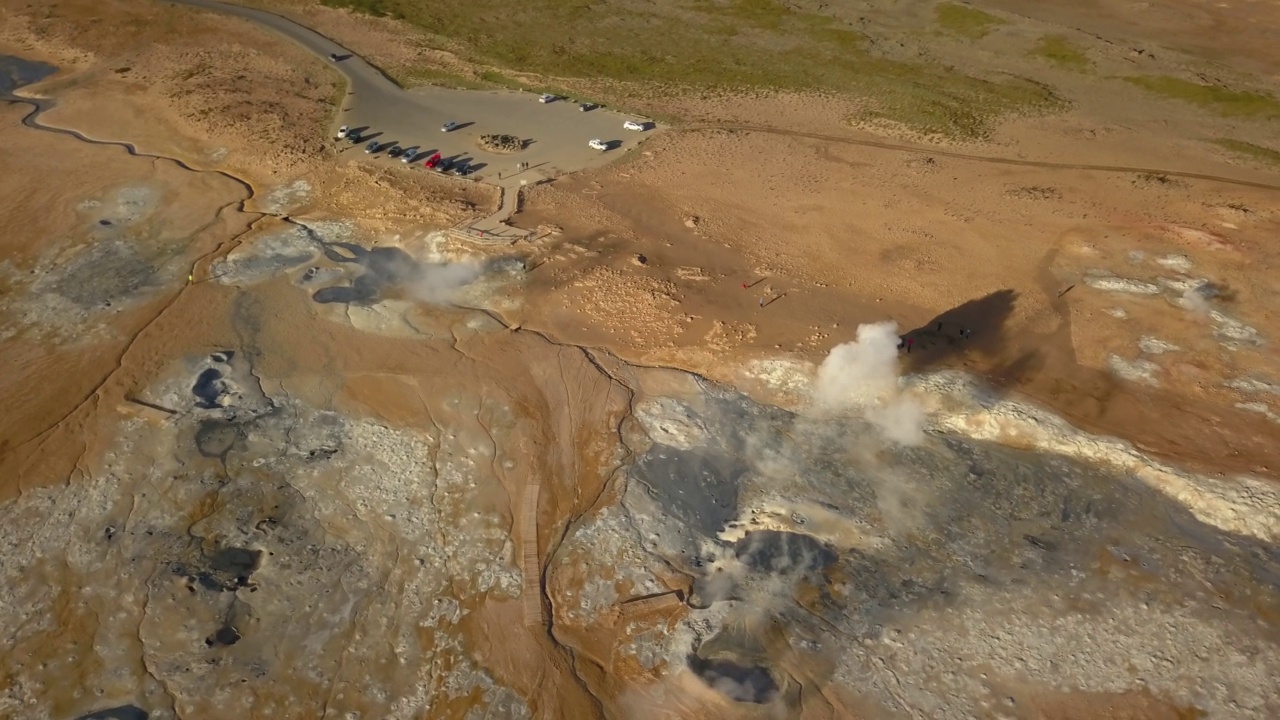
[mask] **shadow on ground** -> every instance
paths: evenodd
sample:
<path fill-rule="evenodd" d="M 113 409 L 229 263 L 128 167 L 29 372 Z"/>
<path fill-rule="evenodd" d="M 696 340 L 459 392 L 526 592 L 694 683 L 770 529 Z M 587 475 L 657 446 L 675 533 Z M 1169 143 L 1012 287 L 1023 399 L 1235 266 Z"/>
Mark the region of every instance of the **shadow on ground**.
<path fill-rule="evenodd" d="M 1003 289 L 965 303 L 942 313 L 923 325 L 902 334 L 905 363 L 910 371 L 916 372 L 930 369 L 962 355 L 995 355 L 1004 343 L 1005 327 L 1017 299 L 1017 293 L 1011 289 Z M 1027 367 L 1035 364 L 1034 353 L 1029 353 L 1010 363 L 1010 372 L 1025 373 Z"/>

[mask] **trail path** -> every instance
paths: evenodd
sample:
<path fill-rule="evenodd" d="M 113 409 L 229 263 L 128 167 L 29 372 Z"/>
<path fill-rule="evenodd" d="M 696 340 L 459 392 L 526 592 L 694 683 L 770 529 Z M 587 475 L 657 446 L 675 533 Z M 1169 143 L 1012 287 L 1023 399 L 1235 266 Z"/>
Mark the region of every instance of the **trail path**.
<path fill-rule="evenodd" d="M 1132 174 L 1144 174 L 1202 180 L 1269 190 L 1280 191 L 1280 184 L 1257 181 L 1226 176 L 1159 168 L 1110 165 L 1068 163 L 1011 158 L 958 152 L 925 146 L 897 143 L 846 136 L 796 131 L 767 126 L 724 124 L 701 124 L 675 128 L 682 132 L 717 130 L 763 133 L 781 136 L 805 138 L 843 144 L 861 146 L 923 155 L 954 158 L 974 162 L 1048 169 L 1093 171 Z"/>

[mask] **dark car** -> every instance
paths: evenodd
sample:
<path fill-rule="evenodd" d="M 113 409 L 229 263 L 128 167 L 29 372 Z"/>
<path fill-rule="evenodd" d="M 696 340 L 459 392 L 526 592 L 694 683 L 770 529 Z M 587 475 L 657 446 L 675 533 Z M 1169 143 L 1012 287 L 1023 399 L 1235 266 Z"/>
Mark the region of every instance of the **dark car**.
<path fill-rule="evenodd" d="M 375 154 L 379 152 L 381 148 L 378 142 L 376 140 L 368 143 L 365 148 L 365 152 L 369 154 Z"/>
<path fill-rule="evenodd" d="M 435 169 L 440 172 L 447 173 L 454 165 L 454 161 L 450 159 L 442 159 Z"/>
<path fill-rule="evenodd" d="M 358 144 L 362 139 L 361 133 L 355 131 L 351 131 L 347 136 L 347 141 L 352 145 Z"/>
<path fill-rule="evenodd" d="M 470 170 L 469 164 L 465 162 L 458 162 L 453 169 L 454 174 L 459 177 L 466 176 Z"/>
<path fill-rule="evenodd" d="M 388 152 L 388 156 L 394 158 L 398 157 L 403 154 L 405 149 L 398 145 L 394 145 Z"/>

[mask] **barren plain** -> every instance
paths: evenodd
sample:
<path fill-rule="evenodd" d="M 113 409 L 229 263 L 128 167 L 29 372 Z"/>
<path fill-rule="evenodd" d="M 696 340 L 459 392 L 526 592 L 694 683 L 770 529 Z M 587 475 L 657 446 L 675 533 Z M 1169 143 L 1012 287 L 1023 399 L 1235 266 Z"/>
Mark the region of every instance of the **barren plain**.
<path fill-rule="evenodd" d="M 0 0 L 0 338 L 0 718 L 1268 718 L 1280 716 L 1280 355 L 1280 249 L 1280 6 L 1265 3 L 779 2 L 768 0 L 424 3 L 416 0 L 244 1 L 310 29 L 412 94 L 551 92 L 661 122 L 620 149 L 495 185 L 355 151 L 332 137 L 348 111 L 376 123 L 378 98 L 351 89 L 338 61 L 210 2 Z M 510 235 L 481 243 L 460 230 L 480 222 L 509 223 Z M 440 136 L 438 110 L 394 125 Z M 556 143 L 580 114 L 557 109 Z"/>

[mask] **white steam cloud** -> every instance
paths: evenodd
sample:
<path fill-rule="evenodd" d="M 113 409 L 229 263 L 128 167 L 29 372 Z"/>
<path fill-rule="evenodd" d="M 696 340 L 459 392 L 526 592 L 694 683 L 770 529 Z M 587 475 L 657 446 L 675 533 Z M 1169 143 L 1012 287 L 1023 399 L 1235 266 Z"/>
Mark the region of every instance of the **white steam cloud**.
<path fill-rule="evenodd" d="M 715 676 L 710 679 L 709 685 L 715 690 L 733 700 L 743 702 L 751 702 L 755 696 L 754 690 L 747 685 L 725 676 Z"/>
<path fill-rule="evenodd" d="M 819 367 L 811 392 L 812 408 L 824 414 L 834 414 L 849 410 L 861 412 L 888 440 L 904 445 L 916 445 L 923 441 L 924 410 L 918 401 L 901 393 L 899 386 L 898 334 L 896 322 L 886 322 L 859 325 L 855 341 L 839 345 L 832 350 Z"/>
<path fill-rule="evenodd" d="M 1212 308 L 1209 300 L 1199 286 L 1186 289 L 1182 294 L 1180 300 L 1181 306 L 1195 313 L 1203 315 L 1208 315 Z"/>
<path fill-rule="evenodd" d="M 784 610 L 796 584 L 809 573 L 821 568 L 820 558 L 813 550 L 804 545 L 764 534 L 749 534 L 735 546 L 707 545 L 699 552 L 707 561 L 707 572 L 694 586 L 700 604 L 708 605 L 735 598 L 743 602 L 732 611 L 735 622 L 749 625 L 754 622 L 762 624 L 769 618 Z M 760 555 L 770 558 L 767 568 L 754 567 L 739 558 L 739 551 L 747 556 Z M 769 542 L 784 542 L 780 550 L 767 547 Z"/>
<path fill-rule="evenodd" d="M 473 261 L 457 261 L 423 266 L 413 279 L 406 284 L 407 291 L 416 299 L 435 304 L 448 304 L 453 301 L 459 289 L 473 282 L 481 275 L 482 267 L 480 263 Z"/>

